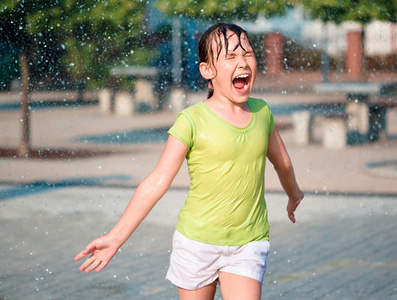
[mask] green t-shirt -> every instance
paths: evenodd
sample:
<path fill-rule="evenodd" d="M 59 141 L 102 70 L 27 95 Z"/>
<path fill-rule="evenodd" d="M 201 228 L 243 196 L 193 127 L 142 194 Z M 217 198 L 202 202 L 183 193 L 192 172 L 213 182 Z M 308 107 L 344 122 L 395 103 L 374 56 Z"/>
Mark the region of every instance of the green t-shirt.
<path fill-rule="evenodd" d="M 214 113 L 202 102 L 187 108 L 179 114 L 175 123 L 168 132 L 185 144 L 188 149 L 187 161 L 191 184 L 187 198 L 179 214 L 176 229 L 190 239 L 217 245 L 243 245 L 252 241 L 267 240 L 269 236 L 269 228 L 266 203 L 264 196 L 264 175 L 268 142 L 268 138 L 274 127 L 274 120 L 269 107 L 265 101 L 251 98 L 247 101 L 252 113 L 250 124 L 243 128 L 236 127 L 226 122 Z"/>

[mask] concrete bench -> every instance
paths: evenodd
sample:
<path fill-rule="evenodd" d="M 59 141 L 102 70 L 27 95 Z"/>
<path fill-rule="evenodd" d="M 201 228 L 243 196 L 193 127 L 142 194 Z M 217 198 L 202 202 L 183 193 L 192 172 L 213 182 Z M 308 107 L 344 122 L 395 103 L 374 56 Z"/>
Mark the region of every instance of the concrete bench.
<path fill-rule="evenodd" d="M 343 94 L 346 97 L 345 104 L 346 138 L 346 144 L 364 144 L 369 142 L 378 140 L 382 132 L 386 132 L 386 114 L 388 109 L 397 106 L 397 83 L 351 82 L 338 82 L 334 83 L 324 83 L 313 86 L 314 91 L 320 94 L 339 95 Z"/>
<path fill-rule="evenodd" d="M 177 87 L 167 88 L 167 85 L 171 86 L 171 81 L 168 81 L 162 77 L 164 70 L 153 67 L 118 67 L 112 69 L 110 74 L 112 78 L 125 77 L 135 80 L 135 88 L 134 93 L 130 95 L 130 99 L 128 100 L 126 93 L 122 91 L 122 95 L 118 95 L 116 84 L 115 83 L 110 92 L 110 99 L 108 91 L 103 91 L 99 98 L 102 99 L 101 111 L 113 111 L 119 114 L 126 115 L 131 114 L 135 111 L 142 112 L 147 112 L 156 109 L 162 109 L 165 103 L 169 102 L 168 109 L 175 111 L 180 111 L 187 106 L 187 96 L 185 90 Z M 127 105 L 127 101 L 131 101 L 132 105 Z M 153 88 L 157 85 L 157 89 Z"/>
<path fill-rule="evenodd" d="M 158 69 L 153 67 L 135 67 L 116 67 L 110 70 L 110 76 L 115 78 L 124 77 L 130 78 L 135 81 L 135 89 L 133 93 L 125 91 L 118 91 L 117 86 L 114 79 L 112 87 L 107 90 L 100 91 L 98 95 L 100 111 L 104 113 L 114 112 L 115 114 L 127 116 L 132 114 L 137 111 L 145 112 L 153 109 L 157 107 L 157 96 L 153 88 L 155 82 L 159 80 L 160 73 Z"/>
<path fill-rule="evenodd" d="M 317 130 L 320 137 L 320 141 L 325 148 L 334 149 L 340 149 L 346 147 L 347 142 L 346 138 L 347 132 L 347 123 L 346 121 L 348 117 L 346 113 L 315 113 L 312 111 L 305 110 L 301 111 L 293 112 L 292 116 L 294 132 L 294 139 L 296 144 L 301 146 L 311 144 L 315 142 L 315 135 L 314 131 Z"/>

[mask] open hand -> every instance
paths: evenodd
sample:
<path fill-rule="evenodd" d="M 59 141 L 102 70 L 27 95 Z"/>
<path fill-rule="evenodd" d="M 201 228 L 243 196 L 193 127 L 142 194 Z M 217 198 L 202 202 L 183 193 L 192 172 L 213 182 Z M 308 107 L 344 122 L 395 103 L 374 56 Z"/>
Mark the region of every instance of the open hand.
<path fill-rule="evenodd" d="M 86 248 L 77 255 L 73 260 L 77 261 L 90 254 L 92 255 L 86 259 L 86 260 L 79 268 L 80 271 L 84 271 L 84 269 L 87 274 L 95 269 L 98 272 L 105 268 L 114 255 L 118 252 L 119 246 L 112 242 L 110 238 L 106 235 L 99 238 L 88 244 Z"/>

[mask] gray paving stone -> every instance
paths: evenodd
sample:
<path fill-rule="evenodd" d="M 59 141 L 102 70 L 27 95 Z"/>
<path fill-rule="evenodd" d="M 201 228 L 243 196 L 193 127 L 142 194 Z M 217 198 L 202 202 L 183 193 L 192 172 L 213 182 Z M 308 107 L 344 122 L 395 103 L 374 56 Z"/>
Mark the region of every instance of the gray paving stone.
<path fill-rule="evenodd" d="M 159 203 L 105 270 L 99 273 L 86 274 L 78 271 L 79 264 L 72 259 L 91 239 L 109 230 L 123 210 L 133 192 L 130 188 L 70 187 L 0 201 L 0 248 L 1 254 L 0 271 L 0 299 L 178 299 L 177 288 L 165 280 L 171 248 L 171 240 L 178 211 L 186 196 L 186 189 L 170 190 Z M 396 277 L 397 251 L 395 228 L 397 213 L 397 202 L 389 198 L 375 197 L 355 197 L 307 196 L 297 212 L 298 224 L 289 223 L 285 214 L 285 195 L 273 194 L 268 198 L 271 226 L 271 252 L 268 258 L 268 269 L 262 291 L 262 299 L 396 299 L 397 291 Z M 222 299 L 218 290 L 216 299 Z"/>

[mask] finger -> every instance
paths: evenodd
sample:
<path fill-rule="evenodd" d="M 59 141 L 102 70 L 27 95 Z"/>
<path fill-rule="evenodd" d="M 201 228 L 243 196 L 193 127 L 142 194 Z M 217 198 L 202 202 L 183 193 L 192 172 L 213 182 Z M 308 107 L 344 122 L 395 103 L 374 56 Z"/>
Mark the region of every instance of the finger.
<path fill-rule="evenodd" d="M 294 214 L 292 213 L 293 214 L 289 214 L 288 216 L 290 220 L 294 223 L 296 222 Z"/>
<path fill-rule="evenodd" d="M 79 268 L 80 271 L 82 271 L 86 269 L 89 265 L 91 265 L 96 258 L 93 256 L 92 256 L 86 260 Z"/>
<path fill-rule="evenodd" d="M 108 262 L 106 262 L 102 261 L 98 267 L 97 266 L 96 272 L 100 272 L 102 270 L 107 266 Z"/>
<path fill-rule="evenodd" d="M 91 253 L 92 253 L 95 248 L 95 243 L 91 242 L 93 243 L 88 244 L 86 248 L 77 255 L 76 256 L 74 259 L 76 261 L 77 261 Z"/>
<path fill-rule="evenodd" d="M 101 264 L 101 261 L 97 259 L 95 260 L 89 265 L 85 271 L 87 273 L 89 273 L 96 268 Z"/>
<path fill-rule="evenodd" d="M 81 259 L 87 255 L 86 252 L 85 254 L 83 250 L 82 252 L 81 252 L 74 257 L 74 260 L 77 261 Z"/>

